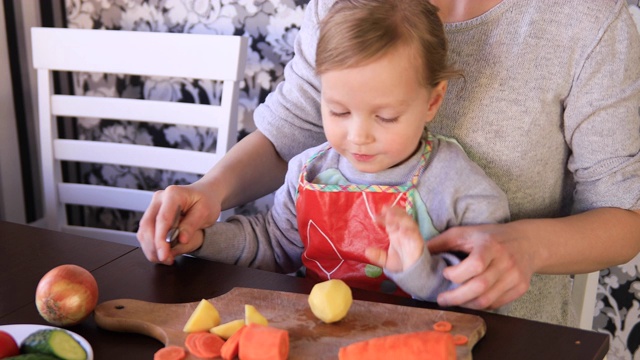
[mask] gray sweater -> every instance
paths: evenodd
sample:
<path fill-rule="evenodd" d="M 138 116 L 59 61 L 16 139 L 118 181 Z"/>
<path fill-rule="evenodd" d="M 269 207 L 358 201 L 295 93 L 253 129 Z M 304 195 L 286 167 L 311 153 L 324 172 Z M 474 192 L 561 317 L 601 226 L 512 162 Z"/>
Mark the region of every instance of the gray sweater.
<path fill-rule="evenodd" d="M 265 214 L 246 216 L 237 215 L 206 229 L 204 243 L 193 255 L 201 258 L 285 273 L 293 272 L 300 268 L 303 245 L 299 234 L 296 213 L 296 205 L 299 177 L 304 164 L 311 156 L 327 146 L 323 144 L 297 155 L 290 161 L 284 185 L 276 192 L 272 209 Z M 454 226 L 504 222 L 510 220 L 506 196 L 464 152 L 456 142 L 435 137 L 432 152 L 416 186 L 419 199 L 415 199 L 419 222 L 426 239 Z M 417 299 L 435 301 L 439 293 L 457 286 L 444 279 L 441 273 L 445 266 L 460 262 L 453 254 L 431 255 L 426 247 L 420 260 L 404 272 L 396 273 L 384 271 L 386 275 L 408 294 Z M 403 185 L 410 181 L 420 161 L 422 151 L 418 151 L 408 160 L 397 166 L 378 173 L 361 173 L 335 151 L 330 149 L 307 168 L 309 180 L 315 183 L 316 176 L 328 170 L 337 170 L 346 183 L 365 185 Z"/>
<path fill-rule="evenodd" d="M 481 16 L 465 22 L 446 24 L 446 32 L 450 42 L 451 60 L 464 71 L 465 79 L 451 81 L 444 104 L 430 127 L 433 132 L 456 138 L 471 157 L 507 194 L 512 219 L 550 217 L 557 217 L 601 207 L 640 208 L 640 40 L 624 0 L 602 0 L 523 1 L 503 0 L 500 4 Z M 285 69 L 285 79 L 255 112 L 256 125 L 271 140 L 282 158 L 289 159 L 306 149 L 324 142 L 319 103 L 320 83 L 314 72 L 317 23 L 334 1 L 312 0 L 308 6 L 303 25 L 296 41 L 295 56 Z M 510 315 L 561 324 L 571 324 L 569 308 L 570 280 L 569 276 L 541 276 L 535 275 L 527 294 L 501 310 Z"/>

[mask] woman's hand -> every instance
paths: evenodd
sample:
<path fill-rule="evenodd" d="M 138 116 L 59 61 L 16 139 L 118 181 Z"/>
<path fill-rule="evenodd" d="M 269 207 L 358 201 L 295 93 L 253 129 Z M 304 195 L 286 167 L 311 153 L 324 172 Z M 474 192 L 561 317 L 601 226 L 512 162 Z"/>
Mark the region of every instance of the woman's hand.
<path fill-rule="evenodd" d="M 443 274 L 448 280 L 461 285 L 456 289 L 439 294 L 438 303 L 443 306 L 461 306 L 477 309 L 495 309 L 521 297 L 528 289 L 533 274 L 577 274 L 590 272 L 627 262 L 637 254 L 640 248 L 638 237 L 640 233 L 640 211 L 632 211 L 614 208 L 600 208 L 561 218 L 523 219 L 507 223 L 475 226 L 463 226 L 450 229 L 428 241 L 426 246 L 432 254 L 459 250 L 470 255 L 460 263 L 445 269 Z"/>
<path fill-rule="evenodd" d="M 193 251 L 201 246 L 203 238 L 201 229 L 213 225 L 218 219 L 221 208 L 221 202 L 215 196 L 215 192 L 200 189 L 200 184 L 197 182 L 191 185 L 181 186 L 173 185 L 155 193 L 149 206 L 140 221 L 137 237 L 141 247 L 146 257 L 150 261 L 169 265 L 173 263 L 175 256 Z M 166 241 L 166 235 L 172 226 L 177 209 L 182 209 L 182 218 L 179 224 L 178 244 L 172 249 Z"/>
<path fill-rule="evenodd" d="M 383 224 L 389 237 L 390 244 L 387 251 L 377 248 L 367 248 L 365 255 L 371 263 L 392 272 L 400 272 L 404 271 L 417 262 L 424 250 L 424 243 L 417 224 L 413 218 L 407 214 L 405 210 L 398 207 L 385 208 L 380 215 L 379 221 Z"/>
<path fill-rule="evenodd" d="M 442 293 L 437 297 L 440 306 L 460 306 L 476 309 L 494 309 L 504 305 L 520 297 L 528 290 L 533 271 L 532 254 L 522 246 L 529 243 L 523 232 L 516 226 L 504 224 L 490 224 L 492 225 L 466 226 L 452 228 L 426 242 L 428 250 L 431 254 L 458 251 L 469 254 L 463 261 L 456 265 L 448 267 L 442 272 L 445 278 L 460 285 L 458 288 Z M 389 236 L 390 243 L 387 251 L 376 248 L 368 248 L 365 254 L 371 263 L 392 272 L 402 272 L 414 264 L 424 252 L 424 243 L 417 224 L 402 208 L 394 207 L 383 210 L 379 220 L 384 225 Z"/>
<path fill-rule="evenodd" d="M 494 309 L 504 305 L 522 296 L 528 289 L 534 271 L 533 260 L 533 254 L 523 246 L 532 243 L 511 223 L 474 226 L 465 226 L 452 228 L 433 238 L 427 242 L 427 247 L 432 254 L 454 251 L 468 252 L 468 257 L 456 265 L 447 267 L 442 274 L 449 280 L 460 285 L 458 288 L 442 293 L 438 297 L 438 304 L 442 306 L 461 306 L 474 309 Z"/>

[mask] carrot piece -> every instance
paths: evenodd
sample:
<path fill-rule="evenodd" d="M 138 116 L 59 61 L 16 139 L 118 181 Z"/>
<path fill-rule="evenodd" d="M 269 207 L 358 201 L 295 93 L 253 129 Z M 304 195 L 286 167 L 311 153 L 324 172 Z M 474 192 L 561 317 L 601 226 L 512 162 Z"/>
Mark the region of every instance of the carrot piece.
<path fill-rule="evenodd" d="M 196 346 L 200 352 L 203 356 L 199 357 L 210 358 L 214 358 L 220 356 L 220 351 L 225 341 L 217 335 L 210 333 L 206 333 L 198 338 L 196 338 L 195 342 Z"/>
<path fill-rule="evenodd" d="M 370 360 L 385 359 L 401 359 L 405 360 L 420 359 L 443 360 L 455 360 L 456 356 L 455 346 L 453 342 L 453 337 L 450 333 L 435 331 L 422 331 L 409 333 L 392 335 L 374 338 L 367 340 L 354 343 L 340 348 L 339 353 L 339 360 L 355 360 L 366 359 Z"/>
<path fill-rule="evenodd" d="M 447 332 L 451 331 L 452 327 L 453 327 L 451 323 L 447 321 L 438 321 L 433 325 L 433 329 L 437 331 L 443 332 Z"/>
<path fill-rule="evenodd" d="M 238 356 L 239 350 L 239 345 L 240 337 L 246 326 L 243 326 L 238 330 L 230 337 L 227 339 L 221 349 L 221 355 L 223 359 L 227 360 L 231 360 Z"/>
<path fill-rule="evenodd" d="M 185 340 L 185 345 L 188 351 L 193 355 L 197 357 L 203 358 L 205 357 L 198 347 L 197 340 L 199 338 L 207 334 L 206 332 L 194 332 L 188 334 Z"/>
<path fill-rule="evenodd" d="M 177 346 L 168 346 L 158 350 L 154 355 L 154 360 L 183 360 L 186 356 L 186 351 L 183 347 Z"/>
<path fill-rule="evenodd" d="M 245 327 L 240 336 L 239 345 L 239 358 L 243 360 L 283 360 L 287 358 L 289 353 L 289 335 L 287 331 L 273 327 L 256 324 L 250 324 Z"/>
<path fill-rule="evenodd" d="M 468 342 L 468 337 L 464 335 L 460 334 L 455 334 L 457 335 L 453 335 L 453 340 L 455 345 L 457 346 L 466 345 Z"/>

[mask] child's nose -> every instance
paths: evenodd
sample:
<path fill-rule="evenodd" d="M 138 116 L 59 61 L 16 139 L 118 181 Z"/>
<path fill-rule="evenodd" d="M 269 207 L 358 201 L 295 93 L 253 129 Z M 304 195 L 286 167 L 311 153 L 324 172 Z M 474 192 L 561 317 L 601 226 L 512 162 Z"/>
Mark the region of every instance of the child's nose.
<path fill-rule="evenodd" d="M 348 134 L 348 140 L 354 144 L 365 144 L 371 141 L 372 136 L 370 127 L 367 120 L 356 117 L 354 117 L 349 127 Z"/>

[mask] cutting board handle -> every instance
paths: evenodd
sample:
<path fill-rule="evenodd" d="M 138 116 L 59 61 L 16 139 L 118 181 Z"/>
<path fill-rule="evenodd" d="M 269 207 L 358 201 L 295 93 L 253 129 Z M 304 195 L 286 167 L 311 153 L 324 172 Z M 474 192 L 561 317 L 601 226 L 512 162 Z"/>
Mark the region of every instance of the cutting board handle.
<path fill-rule="evenodd" d="M 187 334 L 181 331 L 178 323 L 175 328 L 167 328 L 168 319 L 173 318 L 183 318 L 182 314 L 176 314 L 176 311 L 182 312 L 192 310 L 197 306 L 197 302 L 190 306 L 185 307 L 186 304 L 164 304 L 154 303 L 131 299 L 118 299 L 104 302 L 98 305 L 94 311 L 94 317 L 97 325 L 103 329 L 120 332 L 127 332 L 136 333 L 149 336 L 163 343 L 165 346 L 174 345 L 182 346 Z"/>

